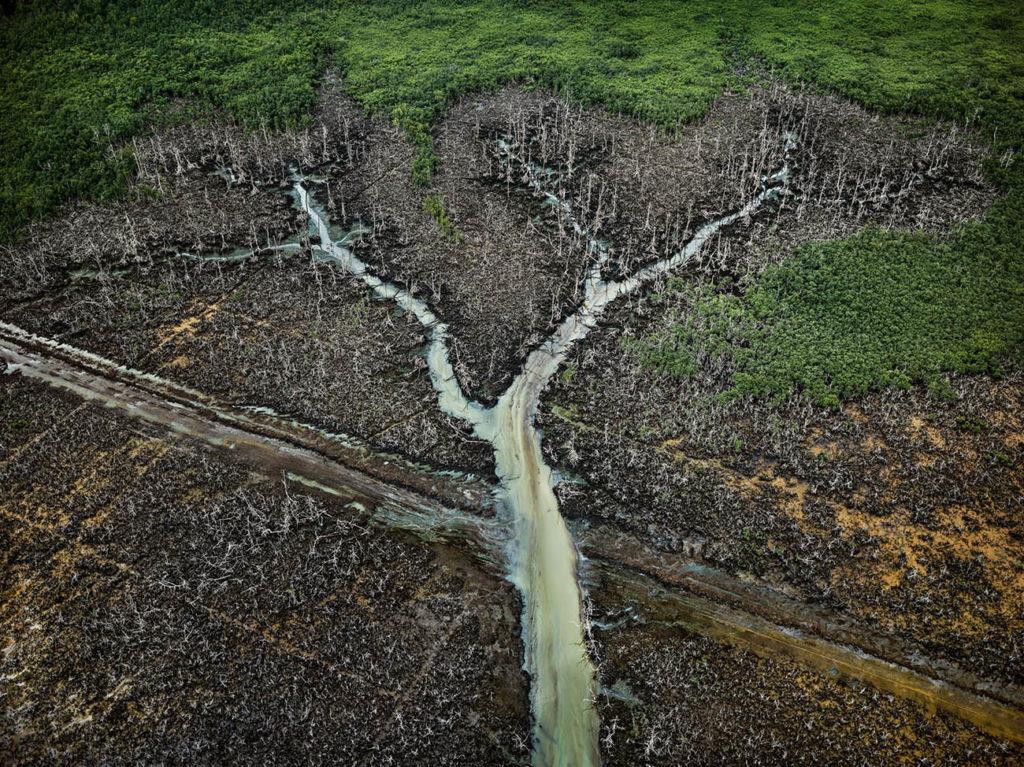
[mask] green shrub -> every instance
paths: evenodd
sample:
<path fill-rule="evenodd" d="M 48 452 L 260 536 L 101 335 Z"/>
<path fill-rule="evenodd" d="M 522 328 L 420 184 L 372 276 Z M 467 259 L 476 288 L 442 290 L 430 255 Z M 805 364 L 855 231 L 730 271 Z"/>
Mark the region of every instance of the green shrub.
<path fill-rule="evenodd" d="M 424 210 L 433 218 L 444 235 L 451 241 L 456 242 L 461 238 L 455 226 L 448 215 L 444 200 L 440 195 L 432 193 L 424 196 Z"/>
<path fill-rule="evenodd" d="M 728 356 L 733 378 L 724 396 L 750 396 L 781 400 L 800 390 L 817 402 L 828 405 L 885 386 L 907 387 L 916 383 L 927 383 L 935 394 L 951 393 L 943 373 L 997 372 L 1007 359 L 1019 360 L 1024 348 L 1024 260 L 1021 256 L 1024 228 L 1020 215 L 1022 191 L 1019 187 L 997 203 L 982 221 L 968 224 L 949 239 L 869 228 L 845 240 L 813 243 L 803 247 L 792 258 L 768 270 L 741 296 L 705 290 L 688 295 L 691 311 L 669 330 L 635 341 L 640 361 L 668 375 L 691 376 L 698 353 Z"/>

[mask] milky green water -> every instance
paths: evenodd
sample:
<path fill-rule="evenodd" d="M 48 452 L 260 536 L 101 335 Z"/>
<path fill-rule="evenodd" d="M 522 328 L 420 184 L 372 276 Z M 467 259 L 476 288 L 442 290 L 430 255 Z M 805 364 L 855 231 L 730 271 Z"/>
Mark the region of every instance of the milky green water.
<path fill-rule="evenodd" d="M 595 706 L 597 687 L 595 669 L 585 643 L 588 632 L 577 570 L 578 558 L 575 544 L 560 514 L 550 468 L 544 461 L 535 417 L 542 393 L 572 346 L 587 335 L 606 306 L 687 262 L 722 228 L 756 211 L 784 185 L 789 172 L 785 168 L 767 180 L 763 190 L 741 209 L 703 226 L 682 250 L 619 281 L 603 281 L 600 271 L 608 250 L 594 239 L 588 244 L 596 259 L 584 282 L 584 300 L 527 359 L 521 371 L 495 405 L 488 408 L 467 398 L 458 384 L 447 352 L 448 329 L 425 303 L 404 290 L 375 276 L 341 241 L 332 241 L 329 220 L 313 201 L 301 177 L 293 185 L 298 204 L 310 217 L 310 232 L 318 237 L 325 257 L 366 284 L 380 297 L 391 300 L 413 315 L 430 332 L 429 371 L 442 411 L 471 425 L 476 435 L 492 444 L 500 486 L 500 498 L 515 530 L 509 557 L 508 576 L 521 593 L 525 667 L 531 677 L 531 708 L 533 720 L 533 764 L 539 767 L 587 767 L 601 763 L 598 742 L 600 725 Z"/>

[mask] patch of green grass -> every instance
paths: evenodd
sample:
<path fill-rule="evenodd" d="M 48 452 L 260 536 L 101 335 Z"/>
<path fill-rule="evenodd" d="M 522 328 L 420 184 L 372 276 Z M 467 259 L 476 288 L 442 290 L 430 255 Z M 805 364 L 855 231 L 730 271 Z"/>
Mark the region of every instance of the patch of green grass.
<path fill-rule="evenodd" d="M 957 419 L 957 427 L 964 432 L 975 435 L 979 435 L 986 431 L 989 427 L 988 423 L 983 419 L 971 416 L 963 416 Z"/>
<path fill-rule="evenodd" d="M 579 431 L 588 431 L 594 428 L 580 420 L 579 414 L 576 406 L 565 408 L 561 406 L 555 405 L 551 407 L 551 414 L 572 427 Z"/>
<path fill-rule="evenodd" d="M 732 373 L 731 385 L 722 393 L 727 397 L 751 395 L 779 401 L 800 390 L 825 406 L 885 386 L 907 387 L 918 382 L 928 384 L 940 397 L 945 387 L 943 372 L 999 372 L 1006 359 L 1019 360 L 1024 349 L 1024 260 L 1021 256 L 1024 228 L 1020 215 L 1022 190 L 1016 189 L 997 203 L 983 221 L 968 224 L 945 242 L 929 235 L 867 229 L 845 240 L 808 244 L 783 264 L 768 269 L 744 295 L 690 289 L 691 311 L 669 331 L 632 342 L 643 363 L 680 378 L 693 374 L 698 357 L 726 356 Z"/>
<path fill-rule="evenodd" d="M 989 453 L 989 455 L 992 462 L 999 465 L 1008 467 L 1013 465 L 1013 459 L 1005 453 L 998 451 L 993 451 Z"/>
<path fill-rule="evenodd" d="M 453 242 L 458 242 L 461 238 L 459 232 L 450 218 L 447 211 L 444 199 L 439 194 L 431 193 L 424 196 L 424 209 L 434 220 L 445 237 Z"/>

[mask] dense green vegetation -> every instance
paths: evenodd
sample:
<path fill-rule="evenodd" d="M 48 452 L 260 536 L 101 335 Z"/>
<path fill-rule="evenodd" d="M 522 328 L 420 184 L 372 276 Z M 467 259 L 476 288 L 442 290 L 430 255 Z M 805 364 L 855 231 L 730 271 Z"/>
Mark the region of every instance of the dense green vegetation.
<path fill-rule="evenodd" d="M 427 184 L 435 162 L 429 127 L 445 104 L 461 93 L 514 80 L 563 88 L 575 99 L 640 116 L 667 127 L 700 114 L 720 90 L 743 78 L 743 62 L 755 60 L 791 79 L 815 81 L 881 110 L 910 110 L 933 116 L 977 117 L 1000 151 L 1021 146 L 1024 129 L 1024 12 L 1018 0 L 841 0 L 783 3 L 771 0 L 593 0 L 589 2 L 466 0 L 362 2 L 239 0 L 23 2 L 0 22 L 0 238 L 8 239 L 70 197 L 109 199 L 123 192 L 133 164 L 124 142 L 151 123 L 225 112 L 252 128 L 281 128 L 304 120 L 314 105 L 317 79 L 330 62 L 344 73 L 349 91 L 366 109 L 391 116 L 420 148 L 413 177 Z M 847 243 L 811 248 L 746 298 L 741 312 L 753 312 L 761 326 L 737 357 L 744 360 L 737 388 L 774 395 L 797 386 L 843 394 L 940 369 L 973 369 L 1019 341 L 1013 326 L 1020 327 L 1019 233 L 1007 223 L 1024 215 L 1020 163 L 1000 172 L 1003 188 L 1017 190 L 985 224 L 972 228 L 947 247 L 912 237 L 867 233 Z M 803 286 L 840 280 L 859 258 L 882 282 L 858 281 L 860 291 L 885 290 L 905 278 L 913 295 L 956 284 L 979 254 L 1004 267 L 985 291 L 964 288 L 979 307 L 956 313 L 971 339 L 947 350 L 950 335 L 908 308 L 888 337 L 887 353 L 853 361 L 828 356 L 855 338 L 854 327 L 884 320 L 847 311 L 802 335 L 790 329 L 788 313 L 774 319 L 768 296 L 783 289 L 778 312 L 803 311 L 810 322 L 818 311 L 794 298 Z M 861 301 L 868 313 L 882 310 Z"/>
<path fill-rule="evenodd" d="M 820 404 L 835 405 L 842 399 L 884 385 L 906 386 L 924 381 L 939 395 L 946 389 L 942 371 L 998 372 L 1002 361 L 1024 350 L 1024 224 L 1017 212 L 1023 207 L 1019 189 L 996 204 L 984 222 L 969 225 L 946 243 L 925 235 L 868 230 L 846 240 L 809 244 L 783 264 L 769 269 L 741 296 L 709 287 L 693 288 L 678 280 L 669 286 L 671 291 L 684 293 L 689 308 L 670 329 L 631 343 L 644 363 L 676 378 L 692 376 L 708 358 L 724 358 L 733 381 L 725 396 L 756 395 L 779 400 L 800 389 Z"/>
<path fill-rule="evenodd" d="M 668 125 L 699 115 L 721 89 L 736 78 L 733 63 L 755 56 L 790 77 L 816 80 L 881 109 L 912 109 L 946 116 L 977 113 L 1007 141 L 1020 141 L 1024 75 L 1024 25 L 1018 2 L 863 0 L 783 4 L 762 0 L 535 2 L 501 3 L 493 0 L 355 3 L 302 0 L 82 1 L 19 4 L 13 16 L 0 19 L 0 164 L 0 236 L 9 237 L 30 218 L 44 215 L 62 200 L 81 195 L 104 199 L 120 192 L 132 164 L 124 152 L 111 150 L 151 121 L 218 108 L 248 125 L 280 127 L 303 120 L 314 104 L 316 80 L 330 60 L 344 71 L 350 91 L 368 110 L 386 113 L 406 128 L 422 148 L 415 175 L 426 181 L 433 164 L 428 127 L 442 107 L 457 94 L 514 80 L 564 87 L 582 102 L 597 102 Z"/>

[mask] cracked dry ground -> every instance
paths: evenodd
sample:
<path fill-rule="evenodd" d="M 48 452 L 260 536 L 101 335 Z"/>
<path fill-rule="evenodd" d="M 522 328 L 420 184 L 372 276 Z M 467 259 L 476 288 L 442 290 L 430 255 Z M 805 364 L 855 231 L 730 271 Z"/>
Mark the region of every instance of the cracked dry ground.
<path fill-rule="evenodd" d="M 754 273 L 824 230 L 837 237 L 865 223 L 938 229 L 982 211 L 993 196 L 977 173 L 982 151 L 957 136 L 938 176 L 920 184 L 913 171 L 948 128 L 874 117 L 843 101 L 771 85 L 720 99 L 706 119 L 669 138 L 640 123 L 513 89 L 459 102 L 437 126 L 438 172 L 430 190 L 409 182 L 414 150 L 390 124 L 364 118 L 329 77 L 311 127 L 278 137 L 247 136 L 229 126 L 191 126 L 137 141 L 140 183 L 163 190 L 117 207 L 73 206 L 18 247 L 24 271 L 1 274 L 3 320 L 205 392 L 236 408 L 262 406 L 426 466 L 491 477 L 492 455 L 465 427 L 440 413 L 422 360 L 423 330 L 354 282 L 302 254 L 264 253 L 244 262 L 213 262 L 175 256 L 261 247 L 303 229 L 283 190 L 292 164 L 325 175 L 324 200 L 343 227 L 362 219 L 374 230 L 355 247 L 381 274 L 416 289 L 451 327 L 453 364 L 466 391 L 486 401 L 502 390 L 526 352 L 573 304 L 589 255 L 583 241 L 494 154 L 494 136 L 513 136 L 542 163 L 564 171 L 563 189 L 587 224 L 612 242 L 611 274 L 658 257 L 756 189 L 758 170 L 778 162 L 782 130 L 795 122 L 818 149 L 796 169 L 804 207 L 784 206 L 733 229 L 710 250 L 704 265 L 732 274 Z M 0 685 L 10 757 L 18 763 L 520 764 L 529 762 L 528 697 L 514 590 L 463 551 L 371 526 L 359 512 L 161 431 L 15 375 L 0 376 L 4 659 Z M 540 412 L 547 452 L 568 480 L 558 487 L 563 511 L 579 535 L 597 530 L 763 585 L 998 684 L 1022 683 L 1021 378 L 954 380 L 964 398 L 939 406 L 920 392 L 872 395 L 840 411 L 702 410 L 710 380 L 683 389 L 641 371 L 618 339 L 659 326 L 673 307 L 640 300 L 619 307 L 570 358 Z M 602 752 L 607 764 L 1014 764 L 1021 747 L 865 684 L 702 634 L 596 573 L 589 583 L 601 684 Z M 891 200 L 855 181 L 871 177 L 881 162 L 893 169 L 910 193 Z M 457 235 L 442 230 L 424 206 L 426 194 L 442 198 Z M 230 166 L 235 182 L 209 172 Z"/>

